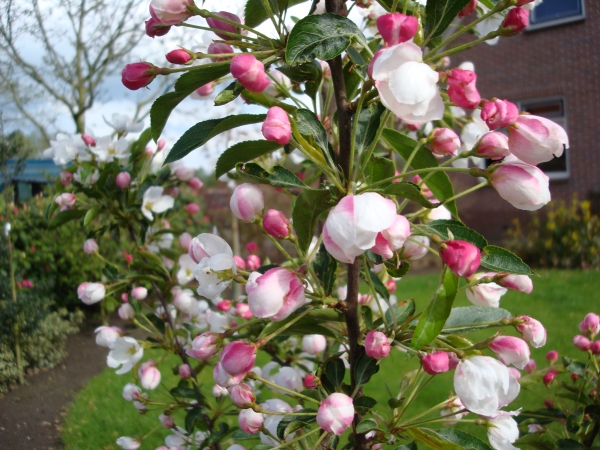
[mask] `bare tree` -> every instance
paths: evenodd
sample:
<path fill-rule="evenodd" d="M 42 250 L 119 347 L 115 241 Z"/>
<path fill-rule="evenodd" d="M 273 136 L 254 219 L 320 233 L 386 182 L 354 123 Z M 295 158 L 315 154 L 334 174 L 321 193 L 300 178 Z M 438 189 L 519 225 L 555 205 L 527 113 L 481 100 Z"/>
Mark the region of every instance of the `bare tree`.
<path fill-rule="evenodd" d="M 108 75 L 120 69 L 124 59 L 144 35 L 143 23 L 137 15 L 138 7 L 143 0 L 0 0 L 0 78 L 3 94 L 11 100 L 12 106 L 25 119 L 32 123 L 45 140 L 49 141 L 48 121 L 55 119 L 57 111 L 48 111 L 53 103 L 66 107 L 78 133 L 83 133 L 85 128 L 85 114 L 102 93 L 102 83 Z M 33 43 L 43 56 L 36 59 L 30 50 Z M 39 111 L 40 106 L 46 110 L 46 117 Z"/>

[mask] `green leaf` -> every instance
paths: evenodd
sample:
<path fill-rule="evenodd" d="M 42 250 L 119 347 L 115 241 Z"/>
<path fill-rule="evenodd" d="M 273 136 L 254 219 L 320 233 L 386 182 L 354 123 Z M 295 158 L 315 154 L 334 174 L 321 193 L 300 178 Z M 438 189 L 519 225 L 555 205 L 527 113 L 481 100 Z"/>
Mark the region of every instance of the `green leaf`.
<path fill-rule="evenodd" d="M 322 334 L 333 337 L 337 337 L 327 328 L 320 325 L 332 322 L 344 322 L 345 318 L 343 314 L 333 309 L 327 309 L 322 309 L 314 310 L 310 312 L 291 327 L 285 331 L 286 335 L 293 334 L 288 330 L 296 331 L 300 334 Z M 263 337 L 276 331 L 297 317 L 298 311 L 282 321 L 268 323 L 258 337 Z M 311 333 L 311 326 L 313 331 Z"/>
<path fill-rule="evenodd" d="M 277 69 L 293 81 L 299 83 L 304 83 L 305 93 L 314 101 L 321 85 L 323 77 L 322 69 L 320 63 L 314 59 L 313 61 L 293 67 L 285 65 Z"/>
<path fill-rule="evenodd" d="M 415 442 L 414 441 L 410 443 L 398 446 L 393 450 L 418 450 L 418 448 Z"/>
<path fill-rule="evenodd" d="M 461 307 L 453 308 L 449 316 L 444 325 L 444 329 L 453 332 L 462 332 L 478 328 L 478 324 L 490 322 L 495 322 L 511 316 L 510 312 L 501 308 L 481 306 L 470 306 L 466 307 Z"/>
<path fill-rule="evenodd" d="M 264 140 L 259 140 L 257 141 L 245 141 L 234 145 L 221 154 L 217 162 L 215 172 L 215 177 L 218 178 L 232 169 L 235 168 L 237 163 L 241 163 L 249 161 L 274 151 L 282 146 L 276 142 Z"/>
<path fill-rule="evenodd" d="M 356 24 L 349 19 L 335 14 L 326 13 L 321 15 L 310 15 L 302 19 L 295 25 L 290 33 L 286 47 L 286 53 L 285 58 L 287 63 L 292 66 L 311 61 L 315 59 L 330 60 L 341 54 L 354 41 L 359 41 L 366 46 L 366 39 Z"/>
<path fill-rule="evenodd" d="M 322 284 L 326 295 L 329 296 L 331 293 L 336 280 L 337 260 L 331 257 L 322 244 L 313 262 L 313 267 L 316 275 Z"/>
<path fill-rule="evenodd" d="M 442 282 L 435 293 L 433 298 L 427 307 L 423 312 L 415 329 L 411 342 L 412 348 L 419 349 L 433 341 L 438 336 L 450 314 L 451 310 L 458 288 L 458 276 L 454 275 L 447 267 L 443 273 Z"/>
<path fill-rule="evenodd" d="M 293 173 L 281 166 L 275 166 L 273 169 L 273 173 L 269 173 L 256 163 L 239 163 L 235 166 L 237 172 L 243 180 L 256 184 L 265 184 L 280 188 L 290 189 L 293 188 L 309 188 Z"/>
<path fill-rule="evenodd" d="M 73 210 L 67 210 L 60 212 L 49 221 L 48 225 L 49 229 L 53 229 L 73 220 L 79 219 L 84 216 L 89 212 L 84 209 L 75 209 Z"/>
<path fill-rule="evenodd" d="M 156 142 L 160 136 L 173 109 L 190 94 L 200 87 L 229 73 L 229 61 L 225 62 L 209 64 L 192 69 L 181 76 L 177 81 L 175 85 L 175 91 L 163 95 L 155 100 L 150 111 L 150 117 L 152 133 L 152 137 Z"/>
<path fill-rule="evenodd" d="M 456 444 L 467 450 L 492 450 L 492 448 L 486 443 L 473 435 L 457 429 L 447 428 L 443 428 L 436 430 L 438 435 L 442 436 L 446 441 Z"/>
<path fill-rule="evenodd" d="M 428 0 L 426 7 L 426 16 L 424 25 L 426 38 L 424 44 L 431 39 L 441 35 L 448 27 L 462 9 L 469 4 L 469 0 Z"/>
<path fill-rule="evenodd" d="M 298 109 L 297 114 L 297 121 L 298 131 L 305 137 L 312 137 L 320 148 L 327 153 L 329 145 L 326 131 L 316 115 L 312 111 L 305 109 Z"/>
<path fill-rule="evenodd" d="M 464 450 L 461 446 L 448 441 L 435 430 L 420 428 L 410 428 L 406 430 L 407 434 L 416 440 L 425 444 L 430 448 L 434 450 Z"/>
<path fill-rule="evenodd" d="M 185 428 L 188 433 L 192 432 L 196 423 L 197 422 L 202 419 L 203 412 L 202 408 L 195 407 L 187 412 L 185 419 Z"/>
<path fill-rule="evenodd" d="M 190 398 L 194 399 L 200 402 L 204 402 L 204 398 L 201 393 L 194 390 L 194 389 L 182 387 L 175 387 L 170 390 L 171 395 L 175 397 Z"/>
<path fill-rule="evenodd" d="M 572 439 L 560 439 L 556 441 L 556 448 L 560 450 L 573 450 L 586 449 L 587 447 L 580 443 Z"/>
<path fill-rule="evenodd" d="M 369 382 L 372 376 L 378 372 L 380 367 L 375 359 L 367 356 L 363 346 L 359 346 L 359 355 L 357 361 L 356 367 L 354 373 L 357 386 L 363 385 Z"/>
<path fill-rule="evenodd" d="M 394 183 L 389 183 L 385 189 L 384 193 L 391 195 L 397 195 L 413 201 L 422 206 L 429 208 L 436 208 L 441 204 L 433 204 L 423 195 L 420 187 L 412 182 L 396 182 Z"/>
<path fill-rule="evenodd" d="M 237 81 L 234 81 L 227 86 L 215 97 L 214 104 L 216 106 L 222 106 L 229 103 L 237 98 L 241 93 L 244 89 L 243 85 Z"/>
<path fill-rule="evenodd" d="M 509 251 L 503 248 L 491 245 L 487 245 L 483 250 L 481 261 L 481 266 L 497 272 L 505 272 L 515 274 L 534 275 L 534 272 L 530 269 L 528 265 L 523 262 L 521 258 Z"/>
<path fill-rule="evenodd" d="M 368 162 L 366 166 L 364 175 L 368 185 L 394 176 L 395 172 L 395 167 L 393 161 L 389 160 L 389 159 L 372 156 Z"/>
<path fill-rule="evenodd" d="M 368 413 L 377 403 L 376 399 L 366 396 L 360 396 L 362 397 L 355 398 L 353 404 L 356 410 L 359 414 L 364 415 Z"/>
<path fill-rule="evenodd" d="M 389 292 L 383 283 L 378 277 L 375 273 L 369 270 L 369 277 L 374 287 L 376 292 L 387 301 L 389 302 L 390 294 Z M 366 274 L 361 270 L 361 277 L 367 282 Z"/>
<path fill-rule="evenodd" d="M 435 172 L 425 181 L 425 185 L 429 188 L 438 200 L 458 219 L 458 213 L 455 201 L 451 201 L 444 203 L 445 200 L 454 196 L 454 190 L 449 178 L 444 172 Z M 397 131 L 387 128 L 383 130 L 382 136 L 403 159 L 407 161 L 418 143 L 414 140 Z M 416 170 L 438 167 L 438 162 L 429 149 L 421 147 L 414 157 L 411 163 L 411 167 Z"/>
<path fill-rule="evenodd" d="M 281 440 L 286 439 L 289 435 L 302 428 L 316 421 L 316 415 L 313 414 L 316 413 L 316 410 L 306 409 L 301 410 L 296 413 L 313 413 L 312 415 L 308 415 L 302 416 L 303 415 L 288 416 L 284 417 L 279 423 L 277 427 L 277 435 Z"/>
<path fill-rule="evenodd" d="M 327 362 L 325 366 L 325 373 L 330 383 L 334 386 L 337 391 L 343 382 L 345 374 L 345 366 L 343 362 L 340 358 L 336 358 Z"/>
<path fill-rule="evenodd" d="M 411 264 L 407 261 L 400 261 L 400 264 L 398 265 L 393 261 L 385 260 L 384 264 L 389 275 L 395 278 L 400 278 L 406 275 L 411 268 Z"/>
<path fill-rule="evenodd" d="M 442 220 L 433 221 L 419 226 L 423 230 L 433 234 L 436 234 L 444 240 L 449 240 L 450 238 L 448 231 L 452 234 L 454 239 L 463 240 L 473 244 L 482 250 L 488 245 L 487 240 L 481 235 L 475 231 L 468 228 L 461 222 L 453 220 Z"/>
<path fill-rule="evenodd" d="M 380 102 L 375 104 L 371 104 L 368 108 L 363 108 L 358 116 L 357 130 L 355 140 L 355 147 L 357 152 L 362 153 L 365 149 L 369 148 L 375 139 L 380 123 L 381 116 L 387 110 Z M 352 119 L 356 121 L 356 116 Z"/>
<path fill-rule="evenodd" d="M 249 26 L 254 28 L 262 23 L 269 18 L 261 0 L 247 0 L 244 10 L 244 23 Z M 287 8 L 303 3 L 308 0 L 270 0 L 271 8 L 276 15 L 278 11 L 283 11 Z"/>
<path fill-rule="evenodd" d="M 152 132 L 151 128 L 145 128 L 140 135 L 136 141 L 131 145 L 130 149 L 132 157 L 130 158 L 133 160 L 143 153 L 147 145 L 152 138 Z"/>
<path fill-rule="evenodd" d="M 165 159 L 165 164 L 173 162 L 181 159 L 187 155 L 193 150 L 202 146 L 212 138 L 221 133 L 232 129 L 238 127 L 251 124 L 264 122 L 266 114 L 242 114 L 240 115 L 232 115 L 219 119 L 212 119 L 198 123 L 186 131 L 175 144 Z"/>
<path fill-rule="evenodd" d="M 373 430 L 379 430 L 377 422 L 373 419 L 363 419 L 356 427 L 356 432 L 360 434 L 365 434 Z"/>
<path fill-rule="evenodd" d="M 98 216 L 100 212 L 99 208 L 93 207 L 95 208 L 90 209 L 85 215 L 84 221 L 83 223 L 84 227 L 86 227 Z"/>
<path fill-rule="evenodd" d="M 325 189 L 315 190 L 304 189 L 296 199 L 294 205 L 292 214 L 293 222 L 293 226 L 297 236 L 300 248 L 306 253 L 314 233 L 315 224 L 319 216 L 333 207 L 335 202 L 332 198 L 330 191 Z"/>

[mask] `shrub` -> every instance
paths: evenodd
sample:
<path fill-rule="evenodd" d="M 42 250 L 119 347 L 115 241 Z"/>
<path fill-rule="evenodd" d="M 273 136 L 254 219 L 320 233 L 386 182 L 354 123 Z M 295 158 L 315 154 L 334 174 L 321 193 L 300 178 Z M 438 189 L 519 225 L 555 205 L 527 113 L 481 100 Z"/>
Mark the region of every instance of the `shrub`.
<path fill-rule="evenodd" d="M 598 267 L 600 263 L 600 217 L 592 214 L 589 201 L 580 201 L 575 195 L 569 205 L 562 201 L 551 203 L 545 215 L 535 212 L 529 225 L 523 226 L 518 219 L 514 219 L 512 228 L 508 230 L 507 246 L 522 257 L 528 264 L 539 267 L 570 268 L 589 268 Z"/>

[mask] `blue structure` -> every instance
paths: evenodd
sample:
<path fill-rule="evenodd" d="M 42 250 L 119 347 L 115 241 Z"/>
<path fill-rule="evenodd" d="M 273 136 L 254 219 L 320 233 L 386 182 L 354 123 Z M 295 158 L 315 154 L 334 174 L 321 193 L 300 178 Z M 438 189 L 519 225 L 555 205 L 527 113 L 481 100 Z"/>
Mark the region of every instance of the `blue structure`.
<path fill-rule="evenodd" d="M 46 184 L 53 183 L 62 171 L 61 167 L 54 164 L 53 159 L 31 159 L 26 162 L 24 170 L 20 173 L 12 178 L 12 183 L 15 188 L 15 200 L 21 202 L 42 192 Z M 12 175 L 17 160 L 12 159 L 8 161 L 8 173 Z M 4 190 L 5 181 L 0 171 L 0 192 Z"/>

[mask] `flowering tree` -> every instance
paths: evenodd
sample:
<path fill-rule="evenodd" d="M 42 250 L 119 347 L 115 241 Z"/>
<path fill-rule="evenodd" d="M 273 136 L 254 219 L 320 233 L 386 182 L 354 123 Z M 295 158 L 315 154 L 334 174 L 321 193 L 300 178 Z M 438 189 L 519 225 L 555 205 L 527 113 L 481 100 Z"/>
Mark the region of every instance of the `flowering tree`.
<path fill-rule="evenodd" d="M 365 8 L 364 2 L 314 1 L 308 14 L 288 27 L 288 3 L 248 0 L 245 21 L 228 12 L 210 12 L 187 0 L 152 0 L 146 30 L 153 36 L 165 35 L 173 25 L 213 31 L 217 36 L 206 54 L 180 48 L 167 54 L 167 59 L 182 68 L 162 68 L 143 61 L 125 66 L 121 80 L 130 89 L 142 89 L 158 76 L 184 71 L 171 92 L 157 99 L 151 110 L 151 125 L 133 145 L 125 140 L 126 125 L 117 129 L 117 140 L 80 136 L 52 143 L 57 164 L 71 163 L 72 183 L 50 208 L 62 208 L 50 221 L 55 225 L 79 217 L 96 237 L 107 230 L 124 237 L 129 258 L 123 265 L 107 260 L 103 281 L 81 284 L 78 297 L 87 304 L 122 296 L 118 314 L 148 332 L 147 340 L 136 339 L 111 326 L 98 329 L 97 342 L 109 348 L 108 365 L 120 374 L 132 371 L 134 383 L 127 383 L 122 394 L 141 411 L 161 407 L 160 423 L 172 430 L 161 449 L 214 448 L 258 434 L 261 448 L 416 448 L 416 441 L 437 449 L 490 448 L 488 444 L 455 428 L 431 429 L 431 424 L 464 422 L 487 427 L 491 447 L 509 450 L 519 434 L 514 412 L 503 409 L 519 395 L 519 371 L 529 363 L 529 346 L 540 347 L 546 342 L 546 329 L 530 316 L 515 317 L 498 305 L 507 289 L 532 292 L 531 271 L 517 256 L 488 242 L 460 221 L 455 199 L 489 185 L 518 209 L 537 210 L 550 201 L 547 176 L 534 165 L 560 155 L 569 141 L 563 129 L 546 119 L 522 113 L 508 100 L 480 98 L 474 71 L 467 67 L 449 69 L 448 56 L 485 41 L 517 33 L 527 25 L 529 0 L 428 0 L 426 7 L 410 0 L 378 3 L 383 12 L 368 14 L 365 31 L 345 16 L 352 7 Z M 258 246 L 248 243 L 252 255 L 244 260 L 218 235 L 204 232 L 195 237 L 169 226 L 176 213 L 174 191 L 183 183 L 200 188 L 189 169 L 175 162 L 222 132 L 261 122 L 264 140 L 241 142 L 224 151 L 216 164 L 216 176 L 227 174 L 239 182 L 229 203 L 236 218 L 261 229 L 285 257 L 281 265 L 261 265 Z M 240 99 L 264 108 L 266 113 L 234 115 L 200 122 L 186 132 L 168 153 L 158 152 L 151 161 L 143 150 L 151 136 L 157 141 L 171 112 L 187 95 L 206 95 L 222 84 L 215 107 Z M 408 274 L 411 261 L 430 253 L 443 262 L 439 285 L 426 309 L 417 312 L 413 299 L 398 303 L 392 294 L 398 279 Z M 420 369 L 404 374 L 398 392 L 392 392 L 386 408 L 362 392 L 393 348 L 421 361 Z M 453 370 L 455 395 L 412 416 L 407 409 L 432 378 Z M 143 357 L 147 349 L 178 355 L 180 384 L 160 393 L 162 364 Z M 292 218 L 267 207 L 259 185 L 271 186 L 293 199 Z M 454 172 L 484 181 L 456 194 L 447 173 Z M 445 32 L 456 16 L 479 15 L 452 35 Z M 141 447 L 143 437 L 120 437 L 117 443 L 126 450 Z M 304 160 L 297 175 L 283 166 L 288 153 Z M 481 342 L 471 341 L 469 331 L 503 328 Z M 473 307 L 452 308 L 458 291 L 465 291 Z M 456 38 L 476 28 L 479 39 L 453 47 Z M 197 377 L 210 370 L 216 384 L 206 392 Z M 244 284 L 246 296 L 229 297 L 227 288 Z M 88 240 L 85 252 L 99 254 L 101 246 Z M 194 15 L 206 19 L 206 26 L 187 23 Z M 493 161 L 486 169 L 468 166 L 486 159 Z M 270 20 L 273 34 L 255 29 Z M 170 248 L 177 231 L 182 250 Z M 502 334 L 511 325 L 521 337 Z M 257 368 L 258 355 L 270 362 Z M 264 390 L 272 390 L 278 397 L 269 399 Z M 226 418 L 235 410 L 237 423 Z"/>

